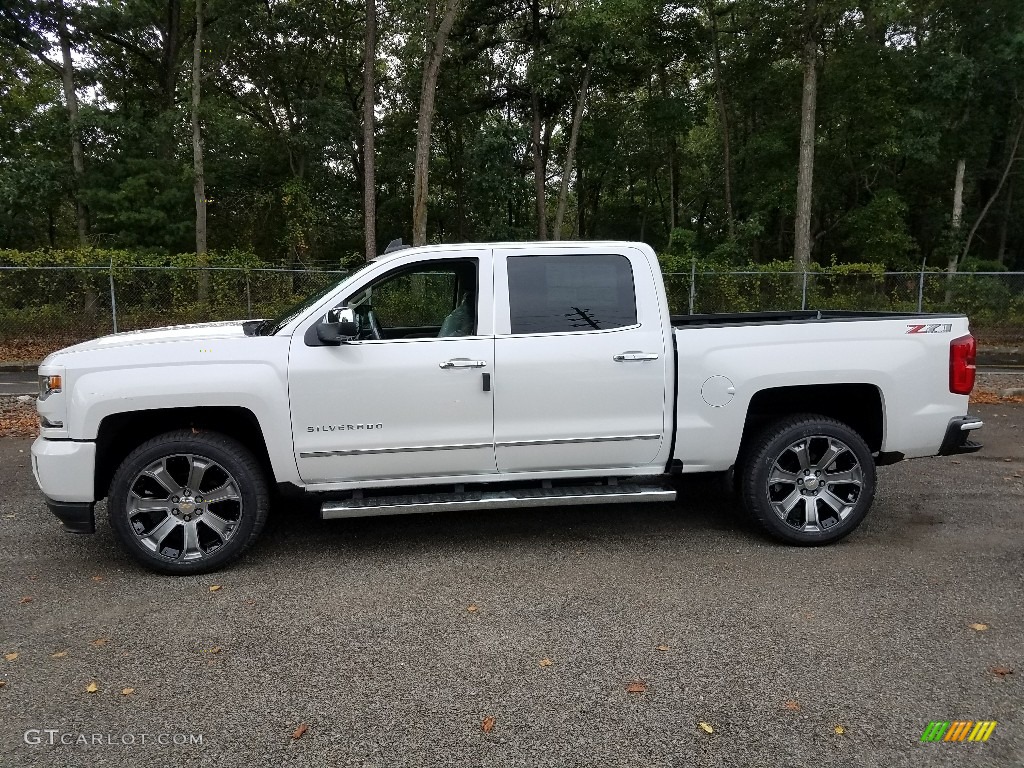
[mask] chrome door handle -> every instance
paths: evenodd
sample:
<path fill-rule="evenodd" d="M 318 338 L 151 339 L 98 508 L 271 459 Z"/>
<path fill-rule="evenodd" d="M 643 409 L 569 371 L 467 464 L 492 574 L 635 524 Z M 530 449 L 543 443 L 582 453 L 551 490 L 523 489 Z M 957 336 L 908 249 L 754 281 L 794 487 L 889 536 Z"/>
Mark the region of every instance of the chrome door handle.
<path fill-rule="evenodd" d="M 617 362 L 646 361 L 650 361 L 659 359 L 659 355 L 655 353 L 647 353 L 635 351 L 627 351 L 629 352 L 620 353 L 613 356 L 613 360 Z"/>
<path fill-rule="evenodd" d="M 481 368 L 487 365 L 487 361 L 473 360 L 465 358 L 456 358 L 439 363 L 439 367 L 443 369 L 464 368 Z"/>

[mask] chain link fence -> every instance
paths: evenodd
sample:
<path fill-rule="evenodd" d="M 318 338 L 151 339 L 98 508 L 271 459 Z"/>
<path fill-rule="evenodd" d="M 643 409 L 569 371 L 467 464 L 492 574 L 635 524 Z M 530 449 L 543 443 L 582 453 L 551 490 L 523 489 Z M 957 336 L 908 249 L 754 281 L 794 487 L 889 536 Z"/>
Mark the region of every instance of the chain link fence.
<path fill-rule="evenodd" d="M 700 272 L 695 270 L 690 273 L 668 273 L 665 277 L 671 314 L 690 314 L 807 309 L 967 314 L 974 329 L 981 330 L 986 340 L 992 342 L 1020 343 L 1024 338 L 1024 272 L 973 273 L 920 272 L 892 272 L 872 274 L 836 274 L 816 272 Z"/>
<path fill-rule="evenodd" d="M 344 277 L 343 271 L 223 268 L 143 267 L 0 267 L 0 340 L 56 337 L 62 344 L 113 332 L 180 323 L 272 317 Z M 1019 342 L 1024 338 L 1024 272 L 992 273 L 899 272 L 843 275 L 824 272 L 710 272 L 693 270 L 688 273 L 669 273 L 664 275 L 672 314 L 812 309 L 965 313 L 971 318 L 973 328 L 982 329 L 986 339 Z M 208 301 L 198 301 L 201 275 L 205 271 L 209 279 Z"/>
<path fill-rule="evenodd" d="M 0 339 L 37 338 L 54 335 L 70 341 L 111 333 L 167 325 L 210 321 L 274 317 L 290 307 L 340 280 L 347 273 L 340 271 L 270 269 L 149 267 L 0 267 Z M 208 281 L 207 301 L 199 302 L 200 281 L 205 271 Z"/>

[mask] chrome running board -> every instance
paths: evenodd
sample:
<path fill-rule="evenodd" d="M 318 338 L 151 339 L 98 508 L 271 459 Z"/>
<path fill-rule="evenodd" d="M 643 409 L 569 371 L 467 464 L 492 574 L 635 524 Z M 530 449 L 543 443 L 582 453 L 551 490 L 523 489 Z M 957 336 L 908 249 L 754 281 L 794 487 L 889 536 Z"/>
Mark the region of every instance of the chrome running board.
<path fill-rule="evenodd" d="M 460 510 L 473 510 L 499 508 L 557 506 L 675 501 L 677 491 L 663 486 L 624 484 L 620 485 L 539 488 L 504 490 L 471 490 L 460 492 L 379 496 L 326 502 L 321 507 L 321 519 L 329 519 Z"/>

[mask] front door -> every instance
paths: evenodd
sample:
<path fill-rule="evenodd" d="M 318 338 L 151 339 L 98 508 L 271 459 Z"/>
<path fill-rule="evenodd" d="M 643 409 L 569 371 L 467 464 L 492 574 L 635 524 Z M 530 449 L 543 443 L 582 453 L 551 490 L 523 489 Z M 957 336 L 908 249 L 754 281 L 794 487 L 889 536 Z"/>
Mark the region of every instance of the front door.
<path fill-rule="evenodd" d="M 311 346 L 301 327 L 293 337 L 289 369 L 289 386 L 297 466 L 303 482 L 310 483 L 490 475 L 496 472 L 493 444 L 493 413 L 489 378 L 493 372 L 494 345 L 489 313 L 480 309 L 492 306 L 489 261 L 469 254 L 463 258 L 431 259 L 403 265 L 370 279 L 339 302 L 355 309 L 362 325 L 359 339 L 340 346 Z M 489 266 L 481 277 L 481 261 Z"/>

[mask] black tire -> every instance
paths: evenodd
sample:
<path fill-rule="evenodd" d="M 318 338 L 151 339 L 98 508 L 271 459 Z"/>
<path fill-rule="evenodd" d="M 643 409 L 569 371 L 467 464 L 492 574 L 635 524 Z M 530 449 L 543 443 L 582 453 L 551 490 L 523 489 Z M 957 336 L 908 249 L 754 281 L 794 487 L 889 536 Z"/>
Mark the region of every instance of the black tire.
<path fill-rule="evenodd" d="M 814 414 L 802 414 L 783 418 L 762 428 L 748 444 L 740 469 L 740 485 L 744 506 L 752 518 L 771 536 L 786 543 L 807 546 L 825 545 L 840 540 L 858 527 L 869 510 L 875 494 L 876 480 L 875 464 L 869 448 L 862 437 L 848 426 L 834 419 Z"/>
<path fill-rule="evenodd" d="M 125 551 L 145 568 L 165 574 L 190 575 L 218 570 L 241 556 L 257 539 L 265 525 L 269 509 L 269 496 L 264 472 L 255 456 L 237 440 L 215 432 L 196 432 L 190 429 L 165 433 L 140 445 L 125 458 L 113 477 L 107 499 L 110 524 Z"/>

